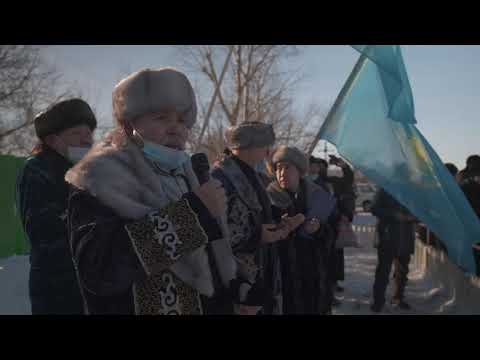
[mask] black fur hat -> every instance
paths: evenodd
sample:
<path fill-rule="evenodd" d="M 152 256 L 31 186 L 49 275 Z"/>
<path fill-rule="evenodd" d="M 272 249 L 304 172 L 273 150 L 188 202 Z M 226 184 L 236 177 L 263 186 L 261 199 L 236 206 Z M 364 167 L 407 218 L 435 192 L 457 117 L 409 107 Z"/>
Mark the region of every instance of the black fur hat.
<path fill-rule="evenodd" d="M 70 99 L 68 100 L 62 101 L 50 107 L 45 111 L 41 113 L 34 119 L 35 130 L 39 139 L 43 139 L 50 134 L 55 134 L 72 127 L 80 125 L 86 125 L 90 127 L 93 132 L 97 125 L 97 121 L 95 116 L 89 105 L 84 101 L 80 99 Z"/>

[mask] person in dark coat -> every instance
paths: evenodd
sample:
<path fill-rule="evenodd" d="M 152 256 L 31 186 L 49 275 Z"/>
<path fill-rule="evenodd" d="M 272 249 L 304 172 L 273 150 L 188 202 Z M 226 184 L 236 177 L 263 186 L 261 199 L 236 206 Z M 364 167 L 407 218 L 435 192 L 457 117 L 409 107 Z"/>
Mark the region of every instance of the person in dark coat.
<path fill-rule="evenodd" d="M 74 269 L 68 240 L 66 215 L 67 211 L 68 186 L 64 179 L 66 173 L 88 150 L 92 143 L 92 134 L 96 126 L 96 119 L 88 104 L 78 98 L 57 103 L 34 119 L 36 133 L 39 141 L 32 152 L 33 156 L 29 158 L 17 178 L 17 206 L 25 233 L 30 243 L 30 264 L 29 293 L 33 315 L 52 314 L 83 314 L 83 303 Z"/>
<path fill-rule="evenodd" d="M 315 156 L 310 156 L 309 161 L 309 174 L 305 178 L 316 184 L 321 187 L 326 191 L 334 195 L 334 190 L 332 184 L 328 181 L 327 170 L 329 165 L 327 161 L 323 159 L 314 157 Z"/>
<path fill-rule="evenodd" d="M 475 213 L 480 219 L 480 157 L 476 156 L 471 156 L 467 162 L 468 164 L 461 177 L 459 184 L 466 197 Z"/>
<path fill-rule="evenodd" d="M 276 178 L 267 189 L 278 219 L 285 215 L 292 216 L 303 214 L 307 219 L 303 225 L 289 235 L 288 239 L 279 243 L 279 251 L 282 274 L 283 314 L 308 314 L 321 315 L 330 314 L 333 297 L 333 289 L 329 272 L 329 262 L 333 256 L 335 237 L 334 229 L 336 210 L 336 202 L 332 195 L 317 185 L 304 177 L 308 168 L 308 162 L 306 156 L 296 148 L 290 147 L 279 147 L 272 156 L 272 163 Z M 330 200 L 329 205 L 331 215 L 321 220 L 310 214 L 312 208 L 319 205 L 315 202 L 325 199 Z"/>
<path fill-rule="evenodd" d="M 372 206 L 372 214 L 378 218 L 377 230 L 379 239 L 377 248 L 378 262 L 375 274 L 375 279 L 373 289 L 373 303 L 371 307 L 372 311 L 377 312 L 381 312 L 385 303 L 385 295 L 389 280 L 392 263 L 395 268 L 394 279 L 394 294 L 392 300 L 392 304 L 402 309 L 407 310 L 411 308 L 404 298 L 404 293 L 408 278 L 409 265 L 411 256 L 414 252 L 415 228 L 416 218 L 404 207 L 383 189 L 380 189 L 377 193 Z"/>
<path fill-rule="evenodd" d="M 476 215 L 480 220 L 480 157 L 474 155 L 470 156 L 467 162 L 467 168 L 463 173 L 460 180 L 459 184 L 462 190 Z M 477 274 L 480 274 L 480 242 L 477 242 L 473 247 L 476 260 L 477 264 Z"/>
<path fill-rule="evenodd" d="M 338 210 L 341 216 L 342 216 L 350 222 L 352 222 L 355 212 L 355 193 L 353 188 L 354 180 L 354 173 L 348 164 L 341 159 L 335 156 L 330 156 L 330 164 L 338 166 L 342 171 L 343 177 L 327 176 L 326 170 L 320 173 L 320 175 L 316 182 L 318 184 L 325 184 L 332 189 L 338 204 Z M 341 292 L 345 289 L 338 285 L 338 281 L 342 281 L 345 280 L 345 255 L 343 249 L 336 249 L 335 252 L 334 261 L 331 263 L 335 270 L 335 290 Z M 337 305 L 341 302 L 337 299 L 334 300 L 334 305 Z"/>
<path fill-rule="evenodd" d="M 457 176 L 457 182 L 460 183 L 462 182 L 464 178 L 466 178 L 470 177 L 469 173 L 474 169 L 478 169 L 480 166 L 480 155 L 473 154 L 475 155 L 470 155 L 466 160 L 466 164 L 465 168 L 458 172 Z"/>
<path fill-rule="evenodd" d="M 182 73 L 169 67 L 156 70 L 146 69 L 132 74 L 118 83 L 113 92 L 113 111 L 117 127 L 92 148 L 88 154 L 66 174 L 66 180 L 71 186 L 68 213 L 69 228 L 72 253 L 88 314 L 167 315 L 201 315 L 210 313 L 212 301 L 221 293 L 228 292 L 230 283 L 235 277 L 236 268 L 226 235 L 216 220 L 225 214 L 226 204 L 225 192 L 220 182 L 212 179 L 200 185 L 188 155 L 184 150 L 191 129 L 196 121 L 196 100 L 190 80 Z M 229 310 L 226 305 L 221 311 L 232 312 L 233 303 Z"/>
<path fill-rule="evenodd" d="M 242 282 L 236 306 L 238 314 L 257 314 L 282 315 L 282 287 L 277 242 L 283 241 L 291 230 L 300 225 L 303 219 L 291 218 L 284 219 L 285 226 L 280 230 L 273 220 L 272 207 L 265 188 L 266 177 L 258 173 L 259 165 L 269 156 L 270 148 L 275 143 L 275 134 L 271 125 L 257 122 L 246 122 L 229 128 L 226 133 L 227 144 L 230 152 L 218 165 L 212 172 L 212 176 L 222 182 L 225 188 L 228 200 L 227 221 L 230 232 L 232 246 L 239 270 L 238 279 Z"/>

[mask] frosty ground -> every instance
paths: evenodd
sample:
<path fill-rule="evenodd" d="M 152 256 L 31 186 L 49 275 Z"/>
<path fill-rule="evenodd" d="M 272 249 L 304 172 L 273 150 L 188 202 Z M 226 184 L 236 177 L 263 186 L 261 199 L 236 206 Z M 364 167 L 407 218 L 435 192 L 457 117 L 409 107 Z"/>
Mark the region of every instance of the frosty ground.
<path fill-rule="evenodd" d="M 369 308 L 371 301 L 371 295 L 377 258 L 373 243 L 373 237 L 371 233 L 359 233 L 361 248 L 345 250 L 345 260 L 346 272 L 345 280 L 342 284 L 346 292 L 337 294 L 342 304 L 334 309 L 333 315 L 373 315 Z M 30 305 L 28 295 L 28 277 L 29 265 L 27 256 L 16 256 L 5 259 L 0 259 L 0 315 L 6 315 L 10 314 L 21 315 L 30 314 Z M 381 315 L 415 315 L 453 313 L 447 310 L 451 307 L 452 299 L 438 287 L 433 286 L 427 275 L 416 269 L 412 260 L 406 294 L 406 298 L 412 306 L 412 311 L 401 311 L 393 308 L 387 304 Z M 356 227 L 374 223 L 374 218 L 367 214 L 358 214 L 354 221 Z M 387 299 L 390 299 L 390 287 L 387 293 Z"/>

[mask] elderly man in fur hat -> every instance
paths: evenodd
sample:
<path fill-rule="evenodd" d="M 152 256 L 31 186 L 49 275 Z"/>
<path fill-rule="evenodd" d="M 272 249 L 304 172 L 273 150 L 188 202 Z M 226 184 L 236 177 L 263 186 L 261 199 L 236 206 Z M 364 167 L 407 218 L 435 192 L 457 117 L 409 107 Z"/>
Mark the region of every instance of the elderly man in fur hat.
<path fill-rule="evenodd" d="M 270 154 L 270 149 L 275 141 L 275 135 L 271 125 L 257 122 L 246 122 L 228 129 L 226 133 L 226 139 L 229 152 L 212 173 L 212 176 L 220 180 L 225 188 L 228 201 L 227 219 L 233 251 L 238 265 L 238 279 L 240 283 L 237 301 L 237 309 L 239 313 L 246 314 L 281 314 L 281 283 L 280 270 L 275 243 L 283 239 L 295 228 L 303 222 L 303 216 L 283 219 L 282 227 L 273 223 L 271 204 L 267 195 L 264 183 L 256 169 Z"/>
<path fill-rule="evenodd" d="M 113 112 L 117 127 L 91 150 L 83 160 L 67 173 L 66 180 L 73 186 L 69 207 L 69 221 L 72 251 L 88 314 L 190 315 L 195 314 L 208 314 L 207 301 L 215 295 L 217 283 L 227 287 L 236 274 L 234 258 L 208 249 L 226 241 L 215 219 L 225 214 L 226 204 L 225 192 L 220 181 L 212 180 L 200 186 L 192 168 L 190 158 L 184 151 L 186 142 L 197 115 L 196 101 L 191 84 L 184 74 L 171 68 L 143 70 L 130 75 L 116 86 L 113 92 Z"/>
<path fill-rule="evenodd" d="M 284 314 L 330 314 L 333 296 L 332 277 L 328 272 L 334 249 L 335 225 L 337 214 L 335 200 L 332 195 L 314 183 L 305 178 L 308 170 L 308 160 L 304 153 L 294 147 L 281 146 L 274 153 L 271 161 L 276 180 L 269 185 L 267 190 L 274 207 L 274 213 L 278 216 L 294 216 L 300 214 L 305 216 L 306 222 L 290 234 L 287 240 L 278 244 L 282 276 L 283 310 Z"/>

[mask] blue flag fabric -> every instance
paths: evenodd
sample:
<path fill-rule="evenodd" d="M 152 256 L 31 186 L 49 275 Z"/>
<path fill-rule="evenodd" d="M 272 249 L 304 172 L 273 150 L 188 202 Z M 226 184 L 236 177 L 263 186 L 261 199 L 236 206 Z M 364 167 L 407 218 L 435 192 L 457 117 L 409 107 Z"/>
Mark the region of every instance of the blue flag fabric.
<path fill-rule="evenodd" d="M 414 103 L 411 89 L 399 45 L 370 46 L 366 45 L 357 45 L 353 47 L 362 54 L 358 61 L 326 119 L 320 131 L 320 138 L 334 144 L 340 154 L 377 185 L 383 188 L 409 210 L 444 242 L 447 248 L 449 257 L 467 273 L 475 274 L 475 264 L 472 251 L 472 244 L 480 241 L 480 222 L 457 184 L 429 143 L 415 126 Z"/>

